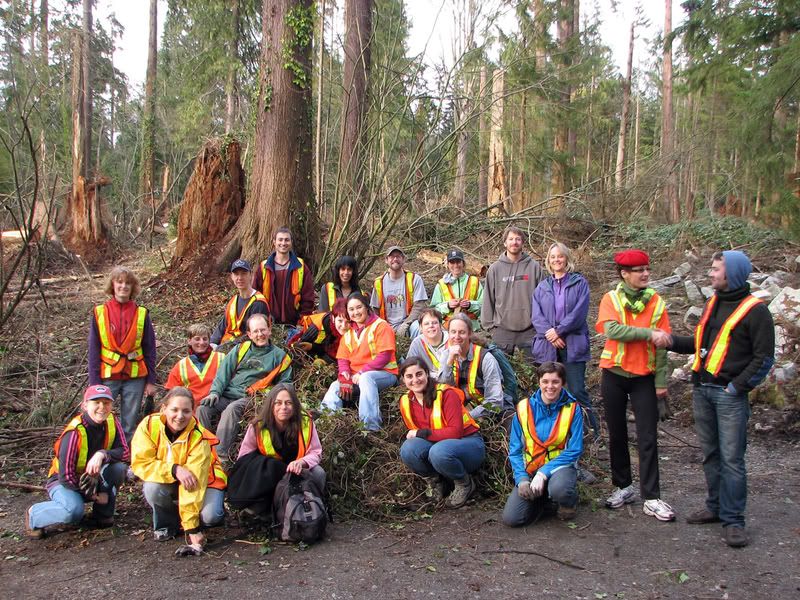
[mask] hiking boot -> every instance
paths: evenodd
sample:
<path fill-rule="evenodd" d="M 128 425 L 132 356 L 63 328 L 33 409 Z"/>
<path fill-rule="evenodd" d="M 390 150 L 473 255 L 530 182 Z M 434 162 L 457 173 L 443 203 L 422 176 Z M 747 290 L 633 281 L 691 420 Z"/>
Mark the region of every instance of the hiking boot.
<path fill-rule="evenodd" d="M 706 508 L 693 512 L 686 519 L 687 524 L 706 524 L 720 522 L 719 517 Z"/>
<path fill-rule="evenodd" d="M 620 509 L 623 505 L 633 503 L 636 496 L 636 492 L 632 484 L 624 488 L 616 488 L 606 500 L 605 503 L 606 507 L 612 509 Z"/>
<path fill-rule="evenodd" d="M 675 520 L 675 511 L 667 504 L 659 499 L 651 499 L 645 501 L 643 505 L 643 513 L 649 516 L 653 516 L 660 521 L 671 521 Z"/>
<path fill-rule="evenodd" d="M 445 491 L 445 483 L 440 476 L 425 476 L 426 486 L 425 495 L 430 498 L 431 501 L 438 503 L 444 499 Z"/>
<path fill-rule="evenodd" d="M 731 525 L 723 528 L 725 541 L 728 546 L 736 548 L 740 547 L 744 547 L 748 545 L 748 539 L 744 527 L 736 525 Z"/>
<path fill-rule="evenodd" d="M 32 528 L 30 524 L 30 508 L 27 508 L 25 515 L 25 530 L 26 536 L 32 539 L 42 539 L 44 536 L 44 528 Z"/>
<path fill-rule="evenodd" d="M 590 471 L 578 465 L 577 470 L 577 481 L 584 483 L 588 485 L 594 484 L 597 480 L 596 476 Z"/>
<path fill-rule="evenodd" d="M 570 507 L 559 504 L 557 512 L 557 518 L 562 521 L 571 521 L 575 519 L 577 512 L 575 507 Z"/>
<path fill-rule="evenodd" d="M 459 508 L 465 505 L 467 501 L 475 490 L 475 484 L 471 477 L 467 474 L 465 478 L 460 480 L 454 480 L 455 487 L 447 500 L 447 506 L 450 508 Z"/>
<path fill-rule="evenodd" d="M 154 530 L 154 541 L 161 542 L 176 538 L 175 537 L 175 533 L 170 531 L 166 528 L 161 528 Z"/>

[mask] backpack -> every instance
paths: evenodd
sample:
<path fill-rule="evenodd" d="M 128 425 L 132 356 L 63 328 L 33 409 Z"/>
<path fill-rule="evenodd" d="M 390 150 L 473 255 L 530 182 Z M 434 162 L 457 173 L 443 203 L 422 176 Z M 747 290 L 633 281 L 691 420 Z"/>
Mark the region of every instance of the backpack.
<path fill-rule="evenodd" d="M 518 382 L 516 374 L 507 355 L 498 347 L 493 342 L 484 348 L 494 357 L 498 364 L 502 375 L 502 385 L 505 402 L 512 407 L 516 405 L 518 398 Z"/>
<path fill-rule="evenodd" d="M 274 527 L 277 531 L 278 539 L 282 541 L 311 543 L 323 539 L 328 521 L 328 516 L 325 504 L 322 499 L 323 493 L 315 482 L 310 476 L 308 471 L 304 470 L 300 476 L 287 472 L 276 486 L 273 503 L 273 511 Z"/>

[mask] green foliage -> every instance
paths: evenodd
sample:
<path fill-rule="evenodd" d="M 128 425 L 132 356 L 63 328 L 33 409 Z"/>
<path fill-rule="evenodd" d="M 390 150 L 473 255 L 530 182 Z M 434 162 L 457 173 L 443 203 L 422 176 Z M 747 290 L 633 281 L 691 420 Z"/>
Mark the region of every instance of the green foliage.
<path fill-rule="evenodd" d="M 290 8 L 285 17 L 285 24 L 292 33 L 291 37 L 283 39 L 281 45 L 281 57 L 284 62 L 282 66 L 292 74 L 292 82 L 301 89 L 307 88 L 311 81 L 311 75 L 307 67 L 301 62 L 296 59 L 297 55 L 302 55 L 310 45 L 313 37 L 314 23 L 317 7 L 313 4 L 307 7 L 299 3 Z"/>

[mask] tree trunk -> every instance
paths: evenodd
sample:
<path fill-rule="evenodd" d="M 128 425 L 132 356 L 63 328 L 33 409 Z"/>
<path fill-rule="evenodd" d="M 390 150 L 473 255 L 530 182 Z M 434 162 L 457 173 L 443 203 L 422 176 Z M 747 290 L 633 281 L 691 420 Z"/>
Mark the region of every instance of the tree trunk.
<path fill-rule="evenodd" d="M 223 240 L 232 228 L 241 214 L 244 206 L 245 189 L 245 176 L 241 163 L 241 150 L 239 142 L 234 140 L 221 147 L 220 140 L 213 140 L 206 143 L 200 152 L 195 162 L 194 169 L 186 188 L 178 219 L 175 257 L 181 259 L 196 256 L 204 258 L 204 263 L 213 267 L 213 263 L 203 256 L 202 247 Z"/>
<path fill-rule="evenodd" d="M 489 213 L 496 215 L 508 210 L 506 204 L 508 194 L 507 190 L 502 133 L 503 119 L 504 73 L 500 68 L 493 71 L 491 123 L 491 136 L 489 150 L 488 183 L 488 206 L 495 206 Z"/>
<path fill-rule="evenodd" d="M 632 178 L 634 186 L 637 182 L 638 178 L 638 168 L 640 153 L 640 98 L 637 94 L 636 103 L 635 123 L 634 130 L 634 147 L 633 170 Z"/>
<path fill-rule="evenodd" d="M 570 145 L 569 109 L 571 94 L 571 87 L 569 83 L 570 51 L 570 41 L 574 24 L 573 6 L 573 0 L 560 0 L 558 24 L 558 42 L 559 52 L 558 71 L 559 99 L 558 117 L 554 142 L 554 150 L 552 186 L 552 199 L 548 206 L 550 211 L 557 212 L 564 208 L 564 195 L 568 188 L 568 166 L 572 161 L 569 153 Z"/>
<path fill-rule="evenodd" d="M 324 173 L 322 135 L 322 113 L 324 82 L 325 17 L 326 11 L 326 0 L 321 0 L 319 15 L 319 28 L 317 36 L 317 75 L 316 79 L 317 89 L 314 152 L 314 188 L 317 206 L 321 208 L 323 197 L 323 178 Z"/>
<path fill-rule="evenodd" d="M 237 87 L 237 69 L 239 62 L 239 39 L 240 35 L 239 14 L 239 0 L 230 0 L 231 10 L 229 49 L 229 58 L 230 64 L 226 84 L 226 108 L 225 131 L 226 134 L 230 133 L 234 127 L 238 106 L 236 89 Z"/>
<path fill-rule="evenodd" d="M 673 101 L 672 94 L 672 52 L 670 36 L 672 31 L 672 0 L 665 0 L 665 17 L 663 54 L 662 131 L 662 156 L 666 171 L 666 177 L 663 188 L 663 194 L 668 222 L 677 223 L 680 218 L 680 208 L 677 189 L 677 177 L 676 173 L 677 163 L 675 158 Z"/>
<path fill-rule="evenodd" d="M 92 137 L 91 133 L 93 104 L 93 98 L 91 65 L 92 61 L 91 40 L 93 31 L 92 18 L 92 0 L 83 0 L 82 45 L 82 101 L 83 105 L 82 110 L 83 153 L 82 174 L 88 181 L 90 175 L 89 166 L 92 153 Z"/>
<path fill-rule="evenodd" d="M 520 104 L 519 126 L 518 135 L 518 156 L 516 160 L 517 166 L 517 173 L 511 205 L 515 211 L 528 206 L 526 201 L 525 178 L 526 166 L 524 161 L 526 141 L 526 130 L 527 92 L 523 91 L 521 95 Z"/>
<path fill-rule="evenodd" d="M 345 9 L 345 23 L 346 33 L 344 47 L 344 88 L 342 124 L 343 128 L 340 161 L 342 177 L 348 188 L 347 192 L 362 206 L 366 205 L 361 156 L 365 138 L 363 130 L 367 107 L 367 93 L 371 59 L 372 13 L 372 0 L 346 0 Z"/>
<path fill-rule="evenodd" d="M 486 100 L 487 92 L 487 69 L 486 65 L 482 65 L 480 70 L 479 89 L 479 121 L 478 144 L 479 157 L 478 158 L 479 167 L 478 182 L 478 203 L 480 207 L 486 205 L 488 196 L 488 167 L 487 162 L 488 154 L 486 141 L 487 121 L 486 115 L 488 109 Z"/>
<path fill-rule="evenodd" d="M 46 69 L 49 63 L 49 11 L 48 0 L 41 0 L 39 12 L 39 28 L 40 50 L 41 61 L 44 68 Z"/>
<path fill-rule="evenodd" d="M 313 261 L 317 254 L 316 215 L 313 205 L 311 154 L 311 45 L 314 28 L 314 9 L 312 0 L 277 0 L 263 3 L 262 20 L 262 42 L 259 97 L 249 200 L 239 221 L 237 239 L 241 246 L 241 255 L 248 260 L 259 260 L 271 251 L 274 232 L 278 227 L 288 226 L 292 229 L 294 248 L 302 256 Z"/>
<path fill-rule="evenodd" d="M 140 194 L 143 200 L 143 205 L 149 213 L 155 206 L 154 192 L 155 134 L 155 92 L 157 61 L 157 0 L 150 0 L 149 21 L 149 34 L 148 55 L 143 116 L 143 136 L 142 163 L 140 177 Z"/>
<path fill-rule="evenodd" d="M 629 48 L 626 76 L 622 83 L 623 85 L 623 93 L 622 110 L 618 140 L 618 144 L 615 175 L 615 184 L 617 191 L 621 191 L 624 184 L 624 175 L 626 144 L 626 136 L 627 132 L 630 108 L 630 103 L 631 87 L 635 24 L 633 22 L 630 29 Z"/>

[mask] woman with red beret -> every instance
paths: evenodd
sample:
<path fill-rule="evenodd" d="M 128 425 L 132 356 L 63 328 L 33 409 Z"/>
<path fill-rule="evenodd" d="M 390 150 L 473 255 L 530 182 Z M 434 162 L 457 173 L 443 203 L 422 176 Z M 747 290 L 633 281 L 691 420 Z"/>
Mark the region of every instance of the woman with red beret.
<path fill-rule="evenodd" d="M 663 299 L 648 285 L 651 272 L 648 255 L 640 250 L 632 249 L 615 254 L 614 261 L 621 280 L 614 290 L 607 292 L 601 300 L 596 328 L 597 332 L 605 335 L 606 339 L 600 362 L 602 371 L 601 388 L 609 434 L 609 448 L 613 484 L 617 487 L 606 501 L 607 508 L 618 509 L 634 501 L 635 495 L 632 479 L 628 441 L 626 409 L 629 399 L 635 416 L 639 457 L 640 491 L 644 501 L 643 512 L 662 521 L 671 521 L 675 519 L 674 509 L 660 499 L 657 435 L 657 425 L 659 417 L 659 399 L 666 399 L 667 358 L 666 349 L 671 340 L 669 319 Z"/>

